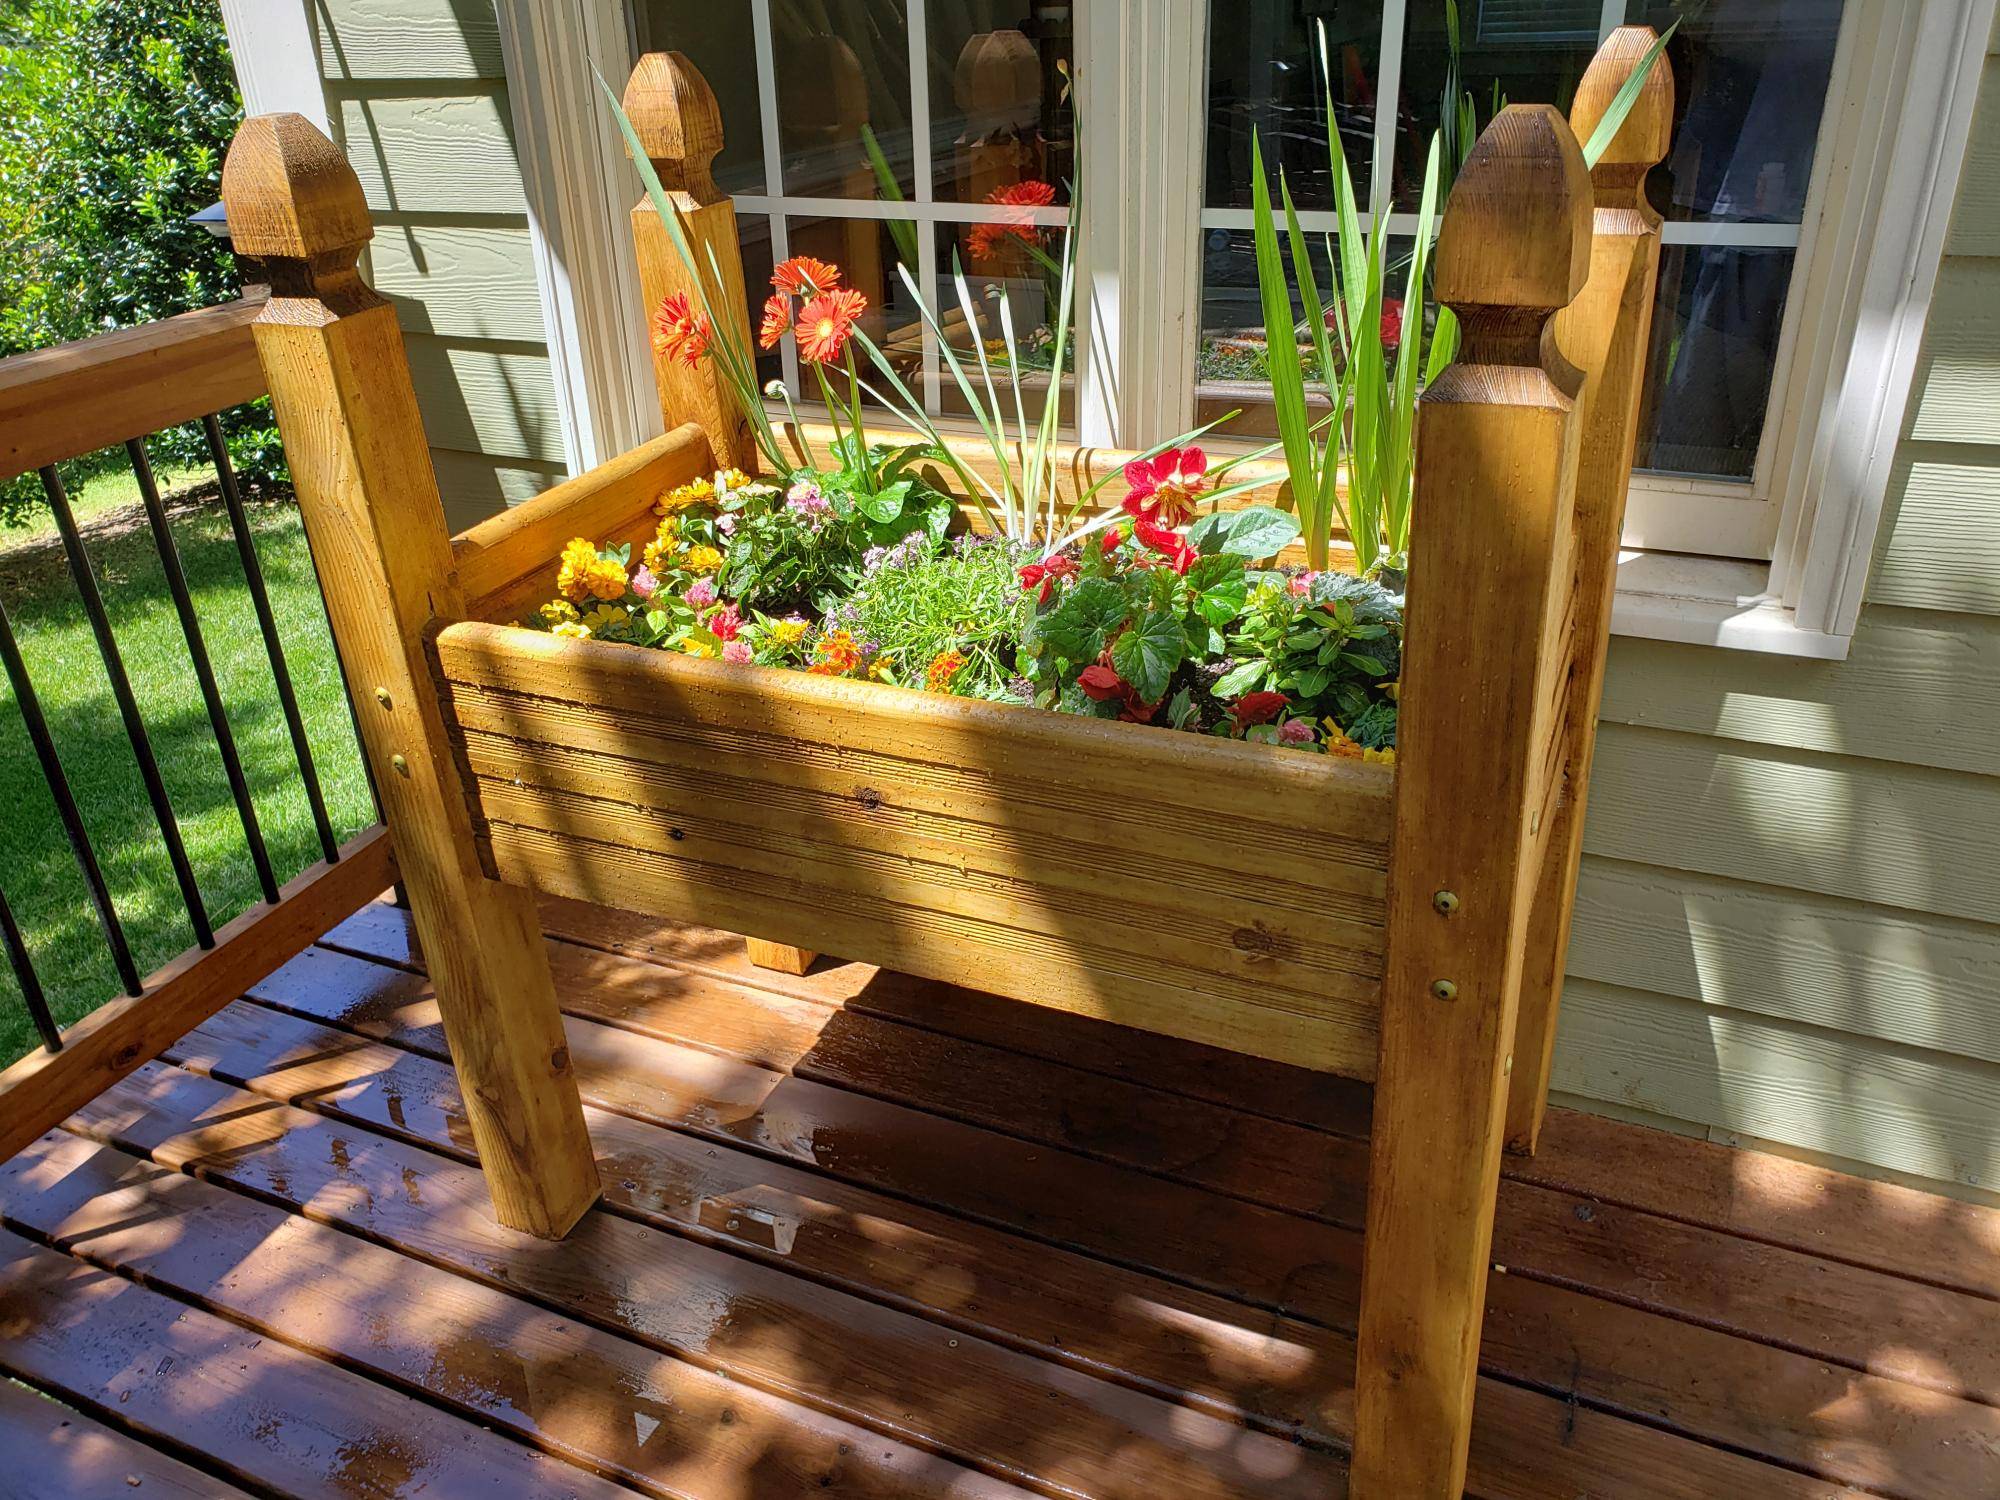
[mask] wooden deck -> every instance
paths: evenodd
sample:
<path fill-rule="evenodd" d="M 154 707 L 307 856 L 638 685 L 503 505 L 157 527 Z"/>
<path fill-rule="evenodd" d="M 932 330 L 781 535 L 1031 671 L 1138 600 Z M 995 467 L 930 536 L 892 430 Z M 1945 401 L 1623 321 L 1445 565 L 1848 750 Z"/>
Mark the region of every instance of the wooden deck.
<path fill-rule="evenodd" d="M 607 1195 L 565 1243 L 550 1245 L 493 1223 L 404 913 L 375 904 L 0 1171 L 0 1367 L 53 1402 L 0 1382 L 0 1495 L 881 1496 L 1331 1497 L 1344 1492 L 1368 1111 L 1365 1088 L 855 966 L 823 964 L 801 980 L 749 969 L 736 940 L 555 901 L 544 912 Z M 1542 1154 L 1503 1184 L 1469 1494 L 1494 1500 L 1995 1496 L 2000 1483 L 2000 1213 L 1559 1111 Z"/>

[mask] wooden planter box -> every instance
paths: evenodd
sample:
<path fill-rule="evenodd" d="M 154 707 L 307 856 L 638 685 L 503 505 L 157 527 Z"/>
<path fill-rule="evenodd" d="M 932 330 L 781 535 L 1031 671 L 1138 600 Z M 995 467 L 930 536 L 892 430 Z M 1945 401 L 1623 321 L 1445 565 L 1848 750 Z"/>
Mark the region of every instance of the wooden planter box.
<path fill-rule="evenodd" d="M 1436 288 L 1465 330 L 1459 360 L 1426 390 L 1419 413 L 1413 544 L 1395 771 L 1293 751 L 560 638 L 504 624 L 549 596 L 564 540 L 637 541 L 660 491 L 726 463 L 749 467 L 747 433 L 708 371 L 657 363 L 667 434 L 455 540 L 447 539 L 394 313 L 354 275 L 370 227 L 358 184 L 336 151 L 297 116 L 248 121 L 223 182 L 237 244 L 274 286 L 255 331 L 406 888 L 463 1083 L 467 1117 L 501 1218 L 542 1235 L 562 1235 L 595 1198 L 597 1180 L 531 896 L 541 890 L 705 923 L 1376 1083 L 1353 1462 L 1355 1500 L 1448 1500 L 1462 1490 L 1502 1140 L 1531 1150 L 1543 1105 L 1660 242 L 1642 180 L 1665 154 L 1673 88 L 1661 68 L 1591 178 L 1569 125 L 1548 107 L 1510 107 L 1485 132 L 1455 186 L 1436 252 Z M 694 235 L 734 265 L 735 218 L 706 172 L 721 135 L 712 94 L 683 59 L 654 54 L 636 69 L 627 105 Z M 1575 113 L 1586 135 L 1649 45 L 1648 29 L 1616 32 L 1579 88 Z M 649 208 L 634 224 L 649 305 L 676 274 Z M 1120 458 L 1077 451 L 1065 459 L 1072 476 Z"/>

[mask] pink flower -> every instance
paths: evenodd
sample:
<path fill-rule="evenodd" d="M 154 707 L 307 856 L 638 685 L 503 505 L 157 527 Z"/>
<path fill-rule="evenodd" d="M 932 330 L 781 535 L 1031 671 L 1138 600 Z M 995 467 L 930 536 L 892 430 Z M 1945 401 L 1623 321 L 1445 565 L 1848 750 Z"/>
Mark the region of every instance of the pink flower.
<path fill-rule="evenodd" d="M 732 642 L 736 640 L 742 627 L 742 619 L 737 604 L 729 603 L 712 615 L 704 622 L 708 630 L 721 641 Z"/>
<path fill-rule="evenodd" d="M 643 565 L 631 575 L 630 584 L 631 592 L 643 601 L 650 601 L 659 589 L 659 581 L 651 571 Z"/>
<path fill-rule="evenodd" d="M 1283 743 L 1295 745 L 1312 744 L 1315 740 L 1315 734 L 1309 723 L 1301 719 L 1289 719 L 1279 727 L 1278 738 Z"/>
<path fill-rule="evenodd" d="M 1288 582 L 1287 588 L 1289 594 L 1293 596 L 1304 596 L 1310 591 L 1313 581 L 1317 575 L 1309 571 L 1293 576 Z"/>
<path fill-rule="evenodd" d="M 717 518 L 715 524 L 717 531 L 725 536 L 732 535 L 737 528 L 738 522 L 737 517 L 732 514 L 724 514 Z"/>
<path fill-rule="evenodd" d="M 730 639 L 722 646 L 721 657 L 724 661 L 741 664 L 750 664 L 753 659 L 753 652 L 749 643 L 741 639 Z"/>
<path fill-rule="evenodd" d="M 1207 458 L 1199 447 L 1166 450 L 1150 460 L 1134 460 L 1125 465 L 1124 476 L 1129 487 L 1123 506 L 1130 515 L 1170 527 L 1181 527 L 1194 517 L 1196 499 L 1207 487 Z"/>
<path fill-rule="evenodd" d="M 685 592 L 684 599 L 689 606 L 697 610 L 706 608 L 716 602 L 717 594 L 712 582 L 706 578 L 699 578 Z"/>

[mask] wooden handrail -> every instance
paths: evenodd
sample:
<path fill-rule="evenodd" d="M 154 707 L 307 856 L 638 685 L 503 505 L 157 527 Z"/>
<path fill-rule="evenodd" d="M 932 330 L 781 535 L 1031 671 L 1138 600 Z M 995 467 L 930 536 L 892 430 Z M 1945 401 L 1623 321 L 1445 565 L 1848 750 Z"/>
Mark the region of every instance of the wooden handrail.
<path fill-rule="evenodd" d="M 266 394 L 250 327 L 264 303 L 262 291 L 237 301 L 0 360 L 0 481 L 220 412 Z"/>
<path fill-rule="evenodd" d="M 216 931 L 212 949 L 190 948 L 148 977 L 139 995 L 114 999 L 68 1029 L 61 1051 L 31 1053 L 0 1073 L 0 1162 L 9 1157 L 152 1058 L 383 892 L 397 877 L 388 831 L 378 825 L 345 845 L 337 862 L 317 862 L 281 889 L 278 903 L 259 903 Z"/>

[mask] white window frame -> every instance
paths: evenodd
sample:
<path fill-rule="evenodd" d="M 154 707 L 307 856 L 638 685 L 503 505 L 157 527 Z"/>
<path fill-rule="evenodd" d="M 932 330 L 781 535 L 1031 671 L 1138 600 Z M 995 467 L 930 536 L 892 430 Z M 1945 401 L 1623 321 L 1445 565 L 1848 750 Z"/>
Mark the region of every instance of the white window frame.
<path fill-rule="evenodd" d="M 1914 373 L 1998 0 L 1848 0 L 1782 335 L 1771 409 L 1752 487 L 1645 476 L 1636 485 L 1612 628 L 1621 633 L 1833 659 L 1846 656 Z M 1186 107 L 1205 87 L 1207 0 L 1091 0 L 1080 9 L 1076 37 L 1088 214 L 1079 326 L 1079 435 L 1085 442 L 1137 447 L 1192 426 L 1201 233 L 1210 220 L 1233 225 L 1240 211 L 1202 209 L 1204 110 Z M 648 379 L 632 382 L 647 365 L 629 248 L 630 172 L 606 146 L 600 107 L 590 66 L 615 83 L 624 73 L 629 21 L 623 0 L 499 0 L 513 100 L 544 279 L 544 309 L 558 366 L 567 427 L 596 435 L 593 463 L 658 428 Z M 958 220 L 981 217 L 975 206 L 800 200 L 775 192 L 737 199 L 741 210 Z M 1753 559 L 1680 555 L 1713 547 L 1719 534 Z M 1717 235 L 1704 225 L 1668 225 L 1668 244 Z M 1733 225 L 1734 243 L 1779 229 Z M 1605 26 L 1622 17 L 1624 0 L 1605 0 Z"/>

